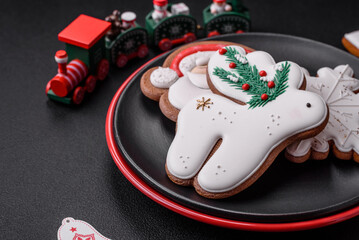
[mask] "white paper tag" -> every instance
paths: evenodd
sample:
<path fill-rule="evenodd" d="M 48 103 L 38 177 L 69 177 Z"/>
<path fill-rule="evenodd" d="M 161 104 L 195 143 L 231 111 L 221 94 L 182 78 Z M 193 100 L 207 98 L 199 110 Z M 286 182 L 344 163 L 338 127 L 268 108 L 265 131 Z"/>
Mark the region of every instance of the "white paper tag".
<path fill-rule="evenodd" d="M 62 224 L 58 230 L 58 235 L 57 233 L 58 240 L 109 240 L 111 239 L 105 237 L 101 234 L 92 226 L 86 222 L 80 220 L 76 220 L 70 217 L 63 219 Z"/>

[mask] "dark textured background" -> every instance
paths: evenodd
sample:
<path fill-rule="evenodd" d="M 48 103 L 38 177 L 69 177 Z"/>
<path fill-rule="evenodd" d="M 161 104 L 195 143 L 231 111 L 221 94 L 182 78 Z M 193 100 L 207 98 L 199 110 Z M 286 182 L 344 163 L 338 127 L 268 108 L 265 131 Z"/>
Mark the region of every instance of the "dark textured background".
<path fill-rule="evenodd" d="M 115 7 L 121 11 L 131 10 L 137 13 L 139 23 L 144 25 L 144 16 L 152 7 L 152 1 L 96 1 L 92 0 L 74 1 L 67 0 L 57 1 L 4 1 L 0 1 L 0 97 L 0 239 L 55 239 L 63 218 L 70 217 L 87 221 L 105 236 L 114 239 L 206 239 L 227 238 L 258 239 L 263 237 L 288 238 L 308 238 L 318 233 L 321 239 L 358 239 L 359 217 L 325 228 L 295 233 L 254 233 L 224 229 L 193 221 L 168 210 L 149 199 L 132 186 L 118 170 L 108 151 L 105 138 L 105 120 L 108 107 L 113 96 L 123 81 L 136 69 L 156 54 L 152 52 L 148 58 L 140 61 L 135 61 L 125 69 L 121 70 L 113 68 L 107 80 L 79 107 L 70 107 L 47 100 L 44 87 L 56 72 L 57 66 L 53 58 L 55 51 L 64 47 L 57 39 L 57 34 L 81 13 L 104 19 Z M 310 38 L 341 48 L 340 40 L 344 33 L 359 29 L 359 1 L 313 1 L 245 0 L 245 5 L 250 8 L 252 19 L 252 31 L 281 33 Z M 210 1 L 188 1 L 183 1 L 190 6 L 192 14 L 201 22 L 201 11 Z"/>

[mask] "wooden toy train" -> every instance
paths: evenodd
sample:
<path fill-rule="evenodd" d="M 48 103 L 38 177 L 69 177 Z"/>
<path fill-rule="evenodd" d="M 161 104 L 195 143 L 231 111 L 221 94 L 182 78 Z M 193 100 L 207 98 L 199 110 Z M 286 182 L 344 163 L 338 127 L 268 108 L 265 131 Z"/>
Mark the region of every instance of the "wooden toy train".
<path fill-rule="evenodd" d="M 104 20 L 82 15 L 77 18 L 62 31 L 58 35 L 58 39 L 65 43 L 66 50 L 60 50 L 56 52 L 55 59 L 58 64 L 58 72 L 48 83 L 46 87 L 46 94 L 50 99 L 68 104 L 79 104 L 83 101 L 85 94 L 93 92 L 98 80 L 102 81 L 107 77 L 111 63 L 120 68 L 126 66 L 128 61 L 136 57 L 143 58 L 147 56 L 150 46 L 165 51 L 171 49 L 174 45 L 191 42 L 201 37 L 209 37 L 222 34 L 249 31 L 250 27 L 250 19 L 248 9 L 242 5 L 239 0 L 213 0 L 212 4 L 203 10 L 203 18 L 204 26 L 200 27 L 194 17 L 189 14 L 189 9 L 184 3 L 172 4 L 167 4 L 167 0 L 153 0 L 154 8 L 146 17 L 146 29 L 136 23 L 136 15 L 132 12 L 125 12 L 121 14 L 116 10 Z"/>

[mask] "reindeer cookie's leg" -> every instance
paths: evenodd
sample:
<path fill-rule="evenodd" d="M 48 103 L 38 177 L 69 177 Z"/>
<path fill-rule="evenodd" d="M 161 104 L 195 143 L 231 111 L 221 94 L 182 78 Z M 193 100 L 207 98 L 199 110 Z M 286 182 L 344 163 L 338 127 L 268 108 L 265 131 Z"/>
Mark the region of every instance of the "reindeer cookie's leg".
<path fill-rule="evenodd" d="M 210 134 L 210 138 L 209 136 L 208 129 L 199 128 L 193 132 L 193 129 L 187 128 L 179 128 L 177 131 L 176 136 L 170 147 L 167 157 L 166 167 L 171 179 L 177 183 L 183 185 L 189 185 L 180 180 L 190 180 L 196 175 L 214 146 L 218 140 L 218 136 L 214 134 Z M 207 134 L 203 134 L 205 130 Z M 173 179 L 179 179 L 176 181 Z"/>
<path fill-rule="evenodd" d="M 203 97 L 203 103 L 207 101 L 208 105 L 202 107 L 197 107 L 201 104 L 202 98 L 191 100 L 181 111 L 179 115 L 176 135 L 168 151 L 166 164 L 167 172 L 172 181 L 182 185 L 189 185 L 194 176 L 197 174 L 210 153 L 217 142 L 221 137 L 214 126 L 217 121 L 210 119 L 214 119 L 215 105 L 213 102 L 214 95 Z M 185 182 L 180 180 L 187 180 Z"/>
<path fill-rule="evenodd" d="M 220 198 L 232 191 L 242 190 L 249 186 L 247 180 L 258 175 L 256 173 L 260 168 L 261 164 L 263 163 L 260 158 L 253 158 L 249 152 L 258 152 L 258 148 L 251 143 L 240 145 L 237 141 L 224 137 L 220 147 L 206 163 L 198 174 L 195 186 L 197 191 L 203 195 L 211 194 L 213 196 L 208 196 L 206 197 Z"/>

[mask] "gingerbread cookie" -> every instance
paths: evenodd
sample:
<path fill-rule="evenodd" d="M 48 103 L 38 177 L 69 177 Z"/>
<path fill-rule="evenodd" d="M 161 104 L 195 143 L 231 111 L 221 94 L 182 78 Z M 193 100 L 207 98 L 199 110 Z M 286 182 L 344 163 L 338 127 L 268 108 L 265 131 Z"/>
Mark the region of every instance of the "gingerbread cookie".
<path fill-rule="evenodd" d="M 257 180 L 266 170 L 282 150 L 291 143 L 298 139 L 304 139 L 318 134 L 324 127 L 327 121 L 327 107 L 323 99 L 315 93 L 298 90 L 303 85 L 304 77 L 299 65 L 289 61 L 276 63 L 272 57 L 266 52 L 258 51 L 246 54 L 245 50 L 238 46 L 228 46 L 216 52 L 210 59 L 208 65 L 209 84 L 212 90 L 221 94 L 204 94 L 195 99 L 189 101 L 181 110 L 178 116 L 176 135 L 169 149 L 166 161 L 166 172 L 171 180 L 180 185 L 193 185 L 196 191 L 204 197 L 217 199 L 231 196 L 245 189 Z"/>
<path fill-rule="evenodd" d="M 359 57 L 359 30 L 353 32 L 345 34 L 343 38 L 342 39 L 342 43 L 345 48 L 352 54 L 358 57 Z"/>
<path fill-rule="evenodd" d="M 161 110 L 165 116 L 173 121 L 177 121 L 177 116 L 180 110 L 189 100 L 197 96 L 211 92 L 207 83 L 206 74 L 207 64 L 210 57 L 218 49 L 235 43 L 220 41 L 205 41 L 203 42 L 193 43 L 184 46 L 175 51 L 167 57 L 164 63 L 161 67 L 155 67 L 148 70 L 141 78 L 141 89 L 144 95 L 153 100 L 158 101 Z M 254 50 L 242 45 L 236 44 L 243 47 L 248 51 L 252 51 Z"/>
<path fill-rule="evenodd" d="M 337 158 L 346 160 L 353 159 L 359 163 L 359 114 L 358 110 L 359 104 L 359 95 L 355 93 L 359 91 L 359 80 L 353 78 L 353 70 L 347 65 L 341 65 L 333 69 L 327 67 L 319 69 L 317 73 L 317 77 L 311 77 L 307 71 L 304 71 L 307 76 L 307 91 L 313 92 L 319 94 L 326 102 L 329 108 L 330 113 L 328 123 L 324 130 L 316 136 L 312 138 L 296 142 L 286 148 L 286 157 L 293 162 L 301 163 L 309 159 L 320 160 L 326 159 L 331 148 L 334 154 Z"/>

